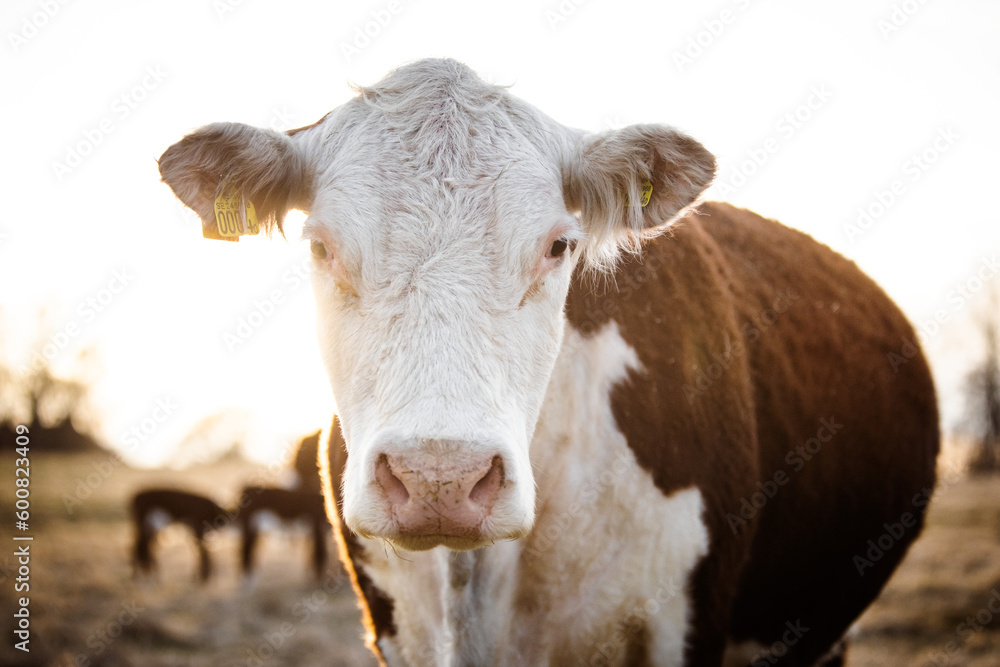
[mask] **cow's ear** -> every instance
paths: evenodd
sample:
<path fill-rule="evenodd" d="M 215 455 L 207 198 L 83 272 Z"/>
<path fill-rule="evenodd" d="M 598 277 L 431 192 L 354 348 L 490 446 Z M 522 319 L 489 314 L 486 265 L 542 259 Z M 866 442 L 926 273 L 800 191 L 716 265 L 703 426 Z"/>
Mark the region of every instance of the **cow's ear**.
<path fill-rule="evenodd" d="M 571 207 L 579 211 L 590 240 L 587 245 L 587 254 L 593 259 L 613 257 L 620 246 L 634 245 L 644 231 L 665 225 L 696 200 L 713 179 L 716 167 L 715 157 L 697 141 L 671 128 L 658 125 L 633 125 L 618 130 L 581 137 L 564 173 L 566 198 Z"/>
<path fill-rule="evenodd" d="M 308 207 L 310 184 L 305 162 L 293 140 L 286 134 L 237 123 L 216 123 L 204 127 L 188 135 L 167 149 L 158 161 L 161 176 L 181 201 L 200 216 L 206 237 L 219 238 L 215 217 L 215 200 L 221 196 L 237 195 L 253 203 L 259 223 L 268 231 L 276 225 L 280 229 L 288 209 Z"/>

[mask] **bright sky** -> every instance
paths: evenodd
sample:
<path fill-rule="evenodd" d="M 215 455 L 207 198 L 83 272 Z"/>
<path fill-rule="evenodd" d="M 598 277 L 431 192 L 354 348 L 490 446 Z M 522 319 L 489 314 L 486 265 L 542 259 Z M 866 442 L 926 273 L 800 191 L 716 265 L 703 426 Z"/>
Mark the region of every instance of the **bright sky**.
<path fill-rule="evenodd" d="M 0 221 L 0 353 L 15 367 L 31 360 L 38 307 L 46 304 L 53 331 L 68 340 L 51 342 L 56 371 L 68 372 L 78 349 L 95 344 L 105 367 L 94 395 L 106 439 L 136 462 L 159 463 L 173 455 L 181 438 L 206 416 L 225 410 L 242 425 L 248 450 L 264 458 L 328 419 L 333 403 L 315 343 L 311 291 L 303 274 L 307 248 L 295 241 L 302 216 L 290 221 L 289 241 L 253 239 L 234 244 L 204 240 L 194 218 L 159 180 L 155 160 L 174 140 L 208 122 L 232 120 L 284 130 L 310 123 L 351 96 L 348 82 L 374 83 L 395 66 L 427 55 L 456 57 L 567 125 L 599 130 L 643 121 L 678 125 L 720 157 L 720 177 L 711 194 L 800 228 L 857 261 L 918 323 L 939 314 L 947 324 L 927 339 L 948 420 L 959 414 L 955 388 L 968 360 L 971 307 L 957 290 L 977 288 L 976 272 L 1000 253 L 1000 227 L 993 203 L 1000 146 L 1000 5 L 991 0 L 795 2 L 791 0 L 652 3 L 598 0 L 486 3 L 404 0 L 334 3 L 251 0 L 180 0 L 173 2 L 6 0 L 0 10 L 0 120 L 5 212 Z M 256 324 L 245 343 L 228 347 L 224 338 L 251 318 Z M 860 208 L 869 210 L 866 230 L 856 226 Z M 123 434 L 145 424 L 140 443 Z"/>

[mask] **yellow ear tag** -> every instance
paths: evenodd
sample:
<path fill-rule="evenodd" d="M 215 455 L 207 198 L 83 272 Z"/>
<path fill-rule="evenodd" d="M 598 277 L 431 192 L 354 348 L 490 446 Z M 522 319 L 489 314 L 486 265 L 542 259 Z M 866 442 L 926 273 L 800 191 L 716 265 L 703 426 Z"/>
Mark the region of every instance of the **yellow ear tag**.
<path fill-rule="evenodd" d="M 650 200 L 652 192 L 652 185 L 651 181 L 647 180 L 642 183 L 641 188 L 641 205 L 644 209 L 647 206 Z"/>
<path fill-rule="evenodd" d="M 221 195 L 214 201 L 214 208 L 218 233 L 222 238 L 237 240 L 240 235 L 257 235 L 260 230 L 259 224 L 253 203 L 248 199 L 244 201 L 242 195 L 238 192 L 228 195 Z"/>
<path fill-rule="evenodd" d="M 648 180 L 644 180 L 641 185 L 641 195 L 640 202 L 642 208 L 645 208 L 648 204 L 650 200 L 652 192 L 652 183 Z M 624 199 L 624 204 L 626 208 L 630 205 L 630 198 L 626 192 Z"/>

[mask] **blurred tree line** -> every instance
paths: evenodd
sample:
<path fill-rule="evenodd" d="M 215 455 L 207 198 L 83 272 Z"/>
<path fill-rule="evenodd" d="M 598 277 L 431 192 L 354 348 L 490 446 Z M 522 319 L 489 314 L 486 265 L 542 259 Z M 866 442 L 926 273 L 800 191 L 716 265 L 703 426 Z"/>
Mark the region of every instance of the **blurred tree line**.
<path fill-rule="evenodd" d="M 986 349 L 983 359 L 966 377 L 966 390 L 967 418 L 969 429 L 975 440 L 975 447 L 970 462 L 970 471 L 974 473 L 991 473 L 1000 471 L 1000 329 L 1000 310 L 998 306 L 997 290 L 992 290 L 985 314 L 979 318 L 979 329 L 983 337 Z"/>
<path fill-rule="evenodd" d="M 32 449 L 44 451 L 94 451 L 102 448 L 93 435 L 93 416 L 88 399 L 90 390 L 96 375 L 96 354 L 91 347 L 76 353 L 72 366 L 73 374 L 69 377 L 55 375 L 50 359 L 36 353 L 30 365 L 16 367 L 7 359 L 0 359 L 0 444 L 14 443 L 16 425 L 28 426 Z M 34 349 L 41 349 L 46 337 L 39 334 Z M 44 322 L 44 312 L 39 317 L 40 322 Z"/>

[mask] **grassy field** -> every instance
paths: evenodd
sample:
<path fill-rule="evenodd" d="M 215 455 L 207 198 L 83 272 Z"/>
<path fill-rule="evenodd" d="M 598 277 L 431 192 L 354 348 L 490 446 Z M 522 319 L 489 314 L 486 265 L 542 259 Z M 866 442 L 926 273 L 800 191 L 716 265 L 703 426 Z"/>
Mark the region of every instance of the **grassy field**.
<path fill-rule="evenodd" d="M 874 667 L 886 665 L 914 667 L 942 667 L 946 665 L 974 667 L 997 667 L 1000 663 L 1000 614 L 990 610 L 1000 610 L 1000 477 L 968 479 L 956 474 L 943 473 L 931 505 L 926 528 L 878 599 L 859 620 L 848 663 L 852 667 Z"/>
<path fill-rule="evenodd" d="M 133 582 L 128 557 L 131 534 L 125 510 L 128 497 L 137 489 L 156 484 L 177 484 L 179 472 L 129 470 L 105 456 L 54 457 L 36 454 L 32 456 L 31 579 L 31 653 L 14 650 L 12 644 L 15 562 L 9 547 L 0 554 L 0 600 L 4 605 L 0 666 L 264 667 L 374 665 L 361 641 L 358 611 L 348 582 L 336 562 L 320 584 L 308 572 L 308 541 L 296 533 L 265 538 L 256 581 L 245 582 L 238 577 L 236 532 L 223 532 L 210 541 L 218 575 L 204 588 L 195 582 L 196 552 L 182 529 L 167 529 L 156 550 L 161 564 L 158 582 Z M 946 473 L 931 508 L 928 527 L 882 595 L 858 623 L 848 665 L 855 667 L 949 665 L 1000 666 L 1000 615 L 989 611 L 990 600 L 1000 610 L 1000 478 L 970 480 Z M 244 482 L 266 478 L 269 471 L 244 462 L 229 461 L 184 473 L 186 486 L 232 504 Z M 6 524 L 13 503 L 12 458 L 4 454 L 0 494 Z"/>
<path fill-rule="evenodd" d="M 127 499 L 138 489 L 155 485 L 178 485 L 180 472 L 130 470 L 103 457 L 74 456 L 60 458 L 36 454 L 32 456 L 31 587 L 31 654 L 12 649 L 11 616 L 4 612 L 0 666 L 85 667 L 283 667 L 317 665 L 347 666 L 376 664 L 362 643 L 359 615 L 350 583 L 334 558 L 323 581 L 316 583 L 309 568 L 309 543 L 304 533 L 291 533 L 263 538 L 256 577 L 249 583 L 238 576 L 238 534 L 231 528 L 218 533 L 209 543 L 217 575 L 204 587 L 195 582 L 197 553 L 185 528 L 167 528 L 160 537 L 155 552 L 161 567 L 156 581 L 134 582 L 129 561 L 132 532 L 126 516 Z M 271 471 L 248 463 L 231 461 L 184 472 L 185 486 L 234 506 L 240 487 L 249 480 L 265 481 Z M 0 599 L 5 610 L 13 608 L 12 558 L 7 547 L 0 557 Z M 2 503 L 7 522 L 13 497 L 12 458 L 3 457 Z"/>

